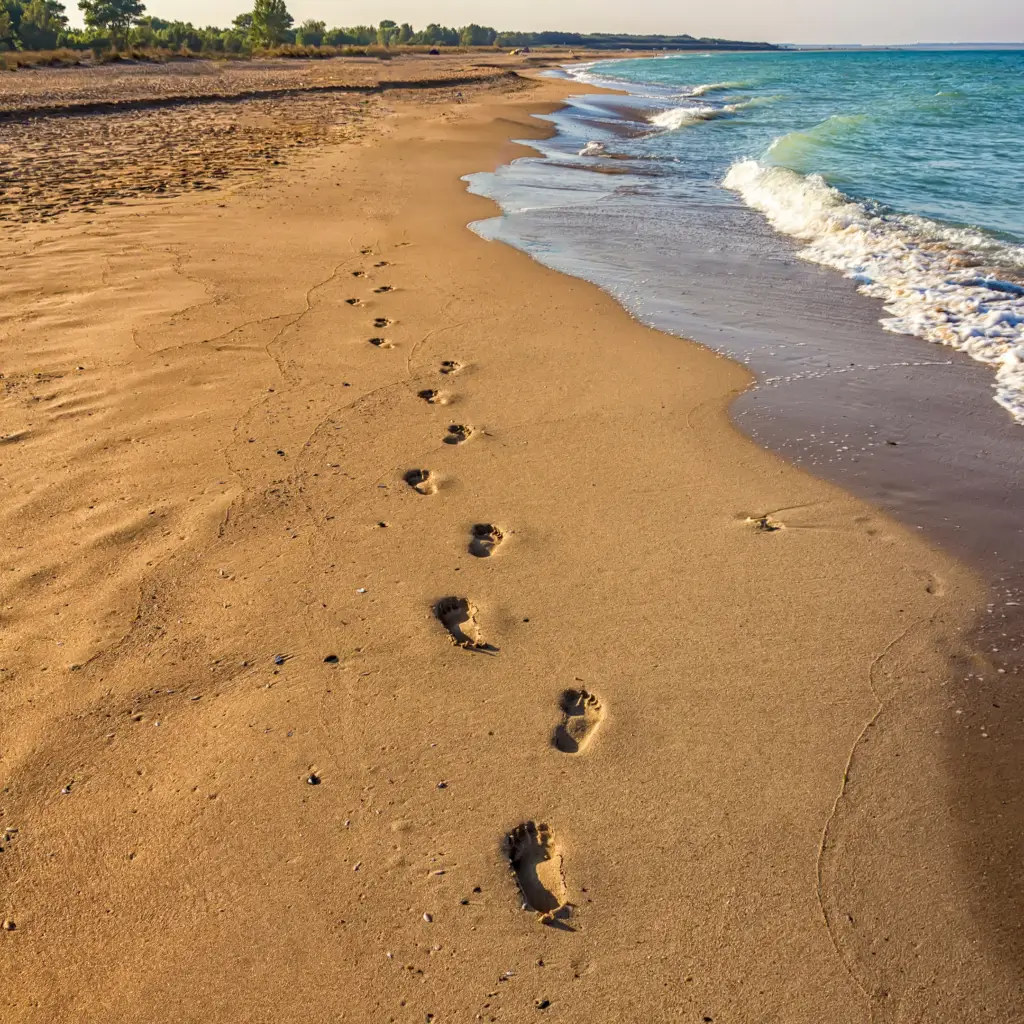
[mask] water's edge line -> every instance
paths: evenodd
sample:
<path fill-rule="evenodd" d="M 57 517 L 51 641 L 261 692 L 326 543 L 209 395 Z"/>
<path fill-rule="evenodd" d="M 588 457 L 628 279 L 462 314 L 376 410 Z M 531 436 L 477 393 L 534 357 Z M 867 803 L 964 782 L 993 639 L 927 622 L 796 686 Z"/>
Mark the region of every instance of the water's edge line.
<path fill-rule="evenodd" d="M 763 376 L 749 366 L 697 339 L 669 332 L 642 320 L 613 293 L 597 283 L 543 263 L 529 252 L 501 239 L 490 239 L 474 229 L 474 225 L 501 218 L 504 214 L 499 202 L 491 196 L 473 193 L 476 198 L 487 202 L 495 211 L 495 217 L 479 218 L 466 224 L 467 230 L 493 244 L 502 244 L 522 254 L 547 271 L 565 276 L 591 286 L 610 298 L 635 323 L 682 344 L 695 346 L 717 359 L 725 361 L 743 372 L 747 379 L 745 387 L 734 391 L 725 402 L 726 424 L 736 435 L 787 466 L 829 487 L 834 487 L 849 498 L 869 506 L 879 515 L 901 531 L 911 532 L 911 526 L 883 507 L 842 484 L 817 475 L 805 466 L 797 464 L 781 452 L 761 444 L 741 426 L 734 411 L 737 401 L 757 388 Z M 509 160 L 462 174 L 459 179 L 465 184 L 473 174 L 490 173 L 519 159 L 529 157 L 548 159 L 544 153 L 530 143 L 553 139 L 558 133 L 558 125 L 542 119 L 547 115 L 560 112 L 568 108 L 573 95 L 629 95 L 628 91 L 608 88 L 566 77 L 564 84 L 575 87 L 559 101 L 536 101 L 524 104 L 536 135 L 527 140 L 508 136 L 507 141 L 523 152 Z M 985 572 L 962 556 L 928 535 L 926 544 L 943 557 L 953 559 L 977 581 L 987 588 L 992 582 Z M 551 79 L 541 79 L 541 73 L 517 72 L 520 78 L 540 83 Z"/>

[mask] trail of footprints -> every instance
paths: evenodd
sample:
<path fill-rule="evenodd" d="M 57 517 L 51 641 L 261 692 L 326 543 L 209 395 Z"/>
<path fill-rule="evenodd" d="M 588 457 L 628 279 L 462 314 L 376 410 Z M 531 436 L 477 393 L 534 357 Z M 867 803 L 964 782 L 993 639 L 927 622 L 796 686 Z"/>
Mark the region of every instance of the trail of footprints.
<path fill-rule="evenodd" d="M 567 923 L 573 910 L 564 874 L 562 848 L 549 824 L 531 820 L 519 824 L 505 835 L 501 847 L 522 899 L 522 909 L 533 912 L 547 925 L 572 930 Z M 604 717 L 603 703 L 593 692 L 581 688 L 564 690 L 558 701 L 559 718 L 551 734 L 550 746 L 563 755 L 580 756 L 588 749 Z M 448 595 L 437 600 L 431 612 L 454 646 L 469 652 L 497 655 L 500 649 L 484 640 L 477 616 L 478 610 L 467 597 Z M 505 533 L 498 525 L 477 522 L 469 530 L 468 552 L 476 558 L 490 558 L 505 541 Z M 438 474 L 427 468 L 413 468 L 403 473 L 404 484 L 421 496 L 437 495 L 441 484 Z M 441 441 L 450 446 L 462 445 L 474 435 L 474 429 L 467 424 L 451 423 Z M 453 397 L 442 389 L 430 387 L 417 391 L 417 397 L 430 405 L 448 405 Z M 450 378 L 464 369 L 461 363 L 447 358 L 438 366 L 439 375 Z M 369 338 L 369 344 L 381 349 L 394 348 L 393 342 L 379 335 Z M 373 319 L 374 330 L 382 331 L 394 322 L 387 316 L 378 316 Z M 394 290 L 390 284 L 373 288 L 374 294 L 386 294 Z M 364 305 L 358 297 L 344 300 L 354 308 Z M 366 278 L 365 270 L 352 271 L 353 279 Z M 387 260 L 374 263 L 375 269 L 389 266 Z M 360 253 L 369 257 L 373 250 L 366 246 Z"/>

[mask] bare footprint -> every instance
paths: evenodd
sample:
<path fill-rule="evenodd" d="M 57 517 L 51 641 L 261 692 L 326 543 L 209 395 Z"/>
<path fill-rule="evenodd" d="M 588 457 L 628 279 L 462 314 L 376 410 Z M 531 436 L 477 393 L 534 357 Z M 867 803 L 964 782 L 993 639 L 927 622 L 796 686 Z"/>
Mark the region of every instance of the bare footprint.
<path fill-rule="evenodd" d="M 490 653 L 497 653 L 497 648 L 482 641 L 476 617 L 476 608 L 466 599 L 452 596 L 440 599 L 434 606 L 435 617 L 443 624 L 453 642 L 458 646 L 468 650 Z"/>
<path fill-rule="evenodd" d="M 505 838 L 504 851 L 523 897 L 524 908 L 546 915 L 551 915 L 565 906 L 566 887 L 562 871 L 562 854 L 548 825 L 530 821 L 516 827 Z"/>
<path fill-rule="evenodd" d="M 356 270 L 351 272 L 351 276 L 356 278 L 360 278 L 365 277 L 365 272 L 360 270 Z"/>
<path fill-rule="evenodd" d="M 471 529 L 471 537 L 469 545 L 469 552 L 476 557 L 489 557 L 493 552 L 503 541 L 503 534 L 499 528 L 490 524 L 475 524 Z"/>
<path fill-rule="evenodd" d="M 414 490 L 423 495 L 428 495 L 436 493 L 438 489 L 438 483 L 434 474 L 429 469 L 411 469 L 403 475 L 404 481 Z"/>
<path fill-rule="evenodd" d="M 374 267 L 379 268 L 386 267 L 390 265 L 387 261 L 382 260 L 374 264 Z"/>
<path fill-rule="evenodd" d="M 393 287 L 389 285 L 383 285 L 373 290 L 378 294 L 390 292 L 393 290 Z"/>
<path fill-rule="evenodd" d="M 597 697 L 584 689 L 569 689 L 563 692 L 560 702 L 563 718 L 556 728 L 552 741 L 554 746 L 562 752 L 572 754 L 582 753 L 591 740 L 604 715 L 602 704 Z"/>
<path fill-rule="evenodd" d="M 444 443 L 451 445 L 457 445 L 465 442 L 472 435 L 473 431 L 471 427 L 460 424 L 451 424 L 448 428 L 448 433 L 443 439 Z"/>
<path fill-rule="evenodd" d="M 362 305 L 361 299 L 355 298 L 349 298 L 344 301 L 351 306 L 358 306 Z"/>
<path fill-rule="evenodd" d="M 449 404 L 451 400 L 449 395 L 442 391 L 435 389 L 424 389 L 417 393 L 418 397 L 432 405 L 445 405 Z"/>
<path fill-rule="evenodd" d="M 374 321 L 374 327 L 377 329 L 382 329 L 391 325 L 393 321 L 385 317 L 377 317 Z"/>
<path fill-rule="evenodd" d="M 440 373 L 444 375 L 454 374 L 458 372 L 462 369 L 462 365 L 456 361 L 452 360 L 444 360 L 440 365 Z"/>
<path fill-rule="evenodd" d="M 384 349 L 390 349 L 395 346 L 389 341 L 380 337 L 369 338 L 368 340 L 370 344 L 376 347 Z"/>

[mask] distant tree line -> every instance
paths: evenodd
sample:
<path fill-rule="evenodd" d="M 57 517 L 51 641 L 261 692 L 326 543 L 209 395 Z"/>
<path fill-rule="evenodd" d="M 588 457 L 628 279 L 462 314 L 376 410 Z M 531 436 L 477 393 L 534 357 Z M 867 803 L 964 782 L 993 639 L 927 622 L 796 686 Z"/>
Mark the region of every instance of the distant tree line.
<path fill-rule="evenodd" d="M 768 44 L 740 43 L 683 36 L 641 36 L 547 32 L 502 32 L 475 23 L 456 29 L 433 23 L 418 31 L 409 24 L 385 20 L 376 25 L 329 28 L 324 21 L 307 20 L 296 26 L 284 0 L 254 0 L 253 9 L 236 17 L 229 28 L 205 27 L 146 15 L 142 0 L 77 0 L 86 28 L 70 28 L 65 7 L 59 0 L 0 0 L 0 50 L 105 49 L 147 48 L 180 51 L 235 54 L 292 44 L 302 47 L 426 46 L 431 47 L 505 47 L 562 46 L 604 49 L 688 49 L 714 46 L 738 48 L 770 48 Z"/>

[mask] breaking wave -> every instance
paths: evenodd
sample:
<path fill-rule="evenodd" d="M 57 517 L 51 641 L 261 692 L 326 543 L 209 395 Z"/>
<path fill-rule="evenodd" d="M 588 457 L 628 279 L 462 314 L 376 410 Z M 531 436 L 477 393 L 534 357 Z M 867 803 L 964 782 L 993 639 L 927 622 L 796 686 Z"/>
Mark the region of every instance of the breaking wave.
<path fill-rule="evenodd" d="M 816 174 L 804 175 L 794 170 L 747 159 L 732 164 L 722 184 L 740 195 L 746 204 L 763 213 L 777 230 L 807 243 L 800 255 L 809 261 L 835 268 L 857 282 L 862 293 L 883 300 L 889 316 L 881 321 L 885 330 L 915 336 L 959 350 L 992 367 L 996 373 L 995 400 L 1024 425 L 1024 249 L 973 229 L 954 227 L 914 216 L 901 215 L 851 199 Z"/>

